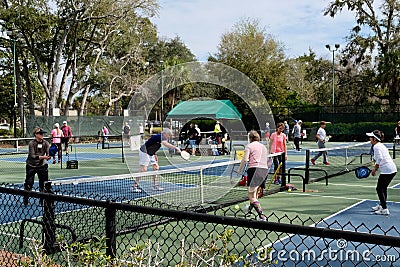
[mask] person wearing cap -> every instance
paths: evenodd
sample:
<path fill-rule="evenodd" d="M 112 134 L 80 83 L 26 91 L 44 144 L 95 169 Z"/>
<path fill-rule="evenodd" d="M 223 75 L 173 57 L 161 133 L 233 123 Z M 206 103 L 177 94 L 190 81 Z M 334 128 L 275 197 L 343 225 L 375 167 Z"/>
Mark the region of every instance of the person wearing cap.
<path fill-rule="evenodd" d="M 215 141 L 219 144 L 221 143 L 221 135 L 222 131 L 221 128 L 219 120 L 218 122 L 217 120 L 214 128 L 215 137 Z"/>
<path fill-rule="evenodd" d="M 384 133 L 379 130 L 375 130 L 370 133 L 366 133 L 370 140 L 370 142 L 373 147 L 373 156 L 375 163 L 374 167 L 371 172 L 372 176 L 375 176 L 379 168 L 380 174 L 377 183 L 376 190 L 380 203 L 373 207 L 372 208 L 375 214 L 382 215 L 388 215 L 390 214 L 389 210 L 387 206 L 387 189 L 397 172 L 397 168 L 390 155 L 387 147 L 381 143 L 384 138 Z"/>
<path fill-rule="evenodd" d="M 64 145 L 64 149 L 67 156 L 69 153 L 69 141 L 72 137 L 72 131 L 71 127 L 67 124 L 67 121 L 63 121 L 63 126 L 62 124 L 61 129 L 63 133 L 64 137 L 62 138 L 62 142 Z"/>
<path fill-rule="evenodd" d="M 29 142 L 28 149 L 28 155 L 26 161 L 26 176 L 24 184 L 24 189 L 30 191 L 34 184 L 34 178 L 36 173 L 38 175 L 39 183 L 39 187 L 40 191 L 44 191 L 44 185 L 47 180 L 48 182 L 48 167 L 47 160 L 50 160 L 49 151 L 50 146 L 48 142 L 44 138 L 45 131 L 42 128 L 36 127 L 33 132 L 35 138 Z M 29 205 L 29 201 L 28 196 L 24 196 L 24 204 L 25 206 Z"/>
<path fill-rule="evenodd" d="M 59 124 L 55 122 L 53 130 L 51 132 L 52 142 L 53 143 L 57 146 L 58 150 L 58 163 L 62 162 L 61 161 L 62 155 L 62 150 L 61 141 L 62 137 L 64 137 L 63 133 L 59 127 Z M 56 157 L 54 154 L 53 160 L 53 164 L 56 164 Z"/>
<path fill-rule="evenodd" d="M 147 172 L 148 165 L 152 165 L 153 170 L 156 171 L 159 169 L 158 160 L 156 153 L 161 147 L 163 145 L 168 148 L 176 150 L 177 153 L 181 153 L 180 148 L 173 145 L 173 144 L 168 143 L 172 136 L 172 133 L 170 129 L 164 128 L 160 134 L 156 134 L 151 137 L 140 147 L 139 152 L 139 158 L 140 172 Z M 165 190 L 159 186 L 158 181 L 157 175 L 153 175 L 153 190 L 160 191 Z M 132 188 L 135 193 L 139 193 L 143 191 L 139 187 L 139 177 L 136 177 Z"/>
<path fill-rule="evenodd" d="M 321 121 L 320 123 L 320 127 L 318 130 L 316 135 L 318 148 L 320 149 L 325 148 L 325 144 L 327 136 L 325 129 L 326 125 L 326 123 L 325 121 Z M 330 165 L 330 163 L 328 160 L 327 151 L 319 151 L 317 155 L 315 155 L 311 160 L 311 162 L 314 166 L 316 161 L 320 156 L 323 156 L 323 163 L 326 165 Z"/>
<path fill-rule="evenodd" d="M 300 152 L 301 150 L 300 146 L 301 130 L 301 125 L 302 121 L 300 120 L 294 120 L 295 125 L 294 126 L 292 130 L 292 132 L 294 139 L 295 150 L 296 152 Z"/>

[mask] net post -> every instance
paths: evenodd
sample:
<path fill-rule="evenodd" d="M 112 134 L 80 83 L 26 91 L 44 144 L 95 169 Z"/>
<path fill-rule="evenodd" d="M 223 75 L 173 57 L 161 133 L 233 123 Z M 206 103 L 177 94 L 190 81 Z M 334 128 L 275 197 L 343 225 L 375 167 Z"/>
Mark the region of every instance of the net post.
<path fill-rule="evenodd" d="M 306 151 L 306 162 L 305 177 L 303 182 L 304 184 L 308 184 L 309 182 L 309 176 L 310 172 L 309 174 L 310 162 L 310 151 L 308 148 Z"/>
<path fill-rule="evenodd" d="M 124 154 L 124 143 L 123 136 L 121 133 L 121 151 L 122 163 L 126 162 L 125 161 Z M 130 135 L 128 137 L 128 144 L 129 146 Z"/>
<path fill-rule="evenodd" d="M 54 200 L 46 198 L 41 198 L 40 201 L 43 202 L 43 226 L 42 230 L 43 246 L 44 251 L 48 254 L 52 254 L 56 252 L 56 248 L 55 246 L 56 240 L 55 231 L 56 233 L 55 219 L 54 204 Z M 44 190 L 45 193 L 52 194 L 52 186 L 51 182 L 46 182 Z"/>
<path fill-rule="evenodd" d="M 106 222 L 105 223 L 106 243 L 107 248 L 106 249 L 106 255 L 112 257 L 110 258 L 115 258 L 116 256 L 116 209 L 110 207 L 110 204 L 105 210 L 105 217 Z"/>
<path fill-rule="evenodd" d="M 203 167 L 200 167 L 200 171 L 199 169 L 200 173 L 200 196 L 201 204 L 204 204 L 204 190 L 203 186 L 204 182 L 203 177 L 204 179 L 203 174 Z"/>
<path fill-rule="evenodd" d="M 281 160 L 282 164 L 281 169 L 282 178 L 281 183 L 281 187 L 285 188 L 286 186 L 286 154 L 284 151 L 281 156 L 282 157 Z"/>
<path fill-rule="evenodd" d="M 392 156 L 394 160 L 396 157 L 396 139 L 393 144 L 393 156 Z"/>

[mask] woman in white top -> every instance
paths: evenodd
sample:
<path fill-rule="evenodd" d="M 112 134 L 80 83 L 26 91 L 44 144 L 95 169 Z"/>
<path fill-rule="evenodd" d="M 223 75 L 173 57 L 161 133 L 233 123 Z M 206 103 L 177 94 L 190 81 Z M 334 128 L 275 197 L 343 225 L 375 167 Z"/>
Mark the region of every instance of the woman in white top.
<path fill-rule="evenodd" d="M 261 220 L 266 221 L 266 217 L 263 214 L 261 206 L 257 198 L 257 192 L 259 187 L 265 187 L 265 181 L 268 174 L 269 168 L 272 164 L 268 157 L 269 153 L 265 145 L 259 142 L 260 140 L 260 135 L 255 131 L 250 131 L 249 136 L 249 144 L 245 148 L 245 152 L 239 168 L 238 173 L 241 173 L 241 171 L 248 162 L 248 168 L 247 172 L 248 176 L 247 182 L 248 190 L 248 196 L 250 203 L 248 207 L 249 211 L 254 208 L 258 214 L 258 219 Z"/>
<path fill-rule="evenodd" d="M 378 130 L 374 130 L 373 132 L 365 134 L 370 137 L 370 141 L 373 147 L 373 156 L 375 163 L 374 167 L 371 172 L 372 176 L 375 176 L 378 169 L 380 170 L 380 174 L 377 181 L 376 191 L 380 201 L 380 204 L 372 208 L 376 214 L 383 215 L 389 215 L 390 213 L 387 207 L 387 189 L 390 183 L 393 179 L 397 172 L 397 168 L 392 159 L 390 155 L 387 147 L 380 142 L 384 140 L 384 133 Z"/>

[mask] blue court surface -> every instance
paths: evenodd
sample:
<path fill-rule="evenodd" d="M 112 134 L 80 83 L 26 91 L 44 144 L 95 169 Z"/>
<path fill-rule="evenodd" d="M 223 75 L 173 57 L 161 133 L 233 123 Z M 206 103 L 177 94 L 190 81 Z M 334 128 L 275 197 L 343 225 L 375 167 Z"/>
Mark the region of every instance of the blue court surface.
<path fill-rule="evenodd" d="M 389 188 L 391 188 L 400 189 L 400 183 L 398 184 L 396 184 L 392 186 L 389 186 Z"/>
<path fill-rule="evenodd" d="M 399 250 L 396 248 L 349 242 L 340 238 L 335 240 L 299 235 L 290 235 L 280 240 L 269 246 L 272 250 L 268 252 L 272 259 L 278 261 L 278 264 L 273 266 L 295 266 L 297 267 L 308 266 L 400 266 Z M 353 205 L 337 213 L 332 215 L 315 225 L 317 227 L 322 228 L 339 229 L 383 235 L 398 236 L 398 232 L 394 228 L 400 229 L 400 203 L 394 202 L 388 202 L 388 207 L 391 213 L 389 216 L 376 215 L 372 212 L 371 207 L 375 206 L 378 202 L 369 200 L 364 200 Z"/>
<path fill-rule="evenodd" d="M 85 178 L 93 178 L 87 175 L 66 177 L 52 180 L 55 184 L 52 185 L 52 191 L 57 194 L 87 198 L 102 199 L 112 199 L 118 202 L 122 202 L 149 197 L 157 197 L 157 195 L 172 193 L 181 190 L 197 187 L 199 185 L 188 183 L 177 183 L 160 180 L 159 184 L 164 190 L 161 191 L 153 190 L 152 182 L 142 179 L 140 183 L 141 192 L 134 192 L 132 187 L 134 178 L 131 174 L 121 175 L 107 177 L 101 177 L 85 182 Z M 39 199 L 35 198 L 30 198 L 30 206 L 25 208 L 23 204 L 23 196 L 17 197 L 17 201 L 21 208 L 20 212 L 7 216 L 7 211 L 15 209 L 9 205 L 15 205 L 15 200 L 11 200 L 14 196 L 5 194 L 0 196 L 1 203 L 6 203 L 0 206 L 0 214 L 3 214 L 3 223 L 8 223 L 18 221 L 27 218 L 33 218 L 43 216 L 43 208 L 39 203 Z M 230 165 L 214 167 L 209 169 L 205 168 L 202 173 L 206 176 L 220 176 L 232 173 L 228 166 Z M 201 166 L 201 162 L 193 162 L 189 164 L 170 166 L 162 166 L 159 170 L 175 168 L 180 169 L 185 173 L 199 175 L 199 170 L 184 171 L 184 167 L 191 166 Z M 56 203 L 55 210 L 56 213 L 61 213 L 67 211 L 63 207 L 62 203 Z M 70 209 L 79 210 L 87 208 L 81 205 L 71 205 Z M 39 188 L 37 180 L 32 188 Z M 214 163 L 222 162 L 226 160 L 214 160 Z M 61 186 L 56 184 L 61 181 L 65 183 Z M 22 188 L 22 184 L 18 185 Z"/>
<path fill-rule="evenodd" d="M 62 160 L 63 162 L 67 162 L 69 160 L 88 161 L 93 160 L 97 160 L 113 158 L 121 158 L 121 153 L 109 153 L 109 154 L 90 152 L 85 152 L 83 153 L 77 153 L 76 155 L 71 153 L 70 157 L 63 155 Z M 25 163 L 26 161 L 27 156 L 26 155 L 22 155 L 19 157 L 2 157 L 1 156 L 0 161 Z M 51 162 L 52 159 L 48 161 Z"/>
<path fill-rule="evenodd" d="M 169 193 L 190 187 L 194 187 L 195 185 L 186 184 L 164 183 L 159 184 L 165 189 L 162 191 L 155 191 L 152 187 L 152 182 L 146 181 L 140 181 L 140 187 L 143 191 L 139 193 L 134 192 L 132 186 L 134 181 L 128 180 L 118 179 L 120 180 L 109 181 L 89 182 L 90 185 L 83 183 L 74 183 L 62 186 L 62 188 L 56 185 L 52 186 L 53 192 L 61 191 L 63 195 L 85 196 L 85 198 L 91 198 L 100 199 L 104 196 L 106 198 L 117 198 L 117 202 L 139 199 L 157 195 Z M 23 196 L 15 196 L 7 194 L 0 194 L 0 202 L 3 203 L 0 207 L 0 212 L 3 216 L 2 220 L 3 224 L 15 222 L 27 218 L 34 218 L 43 216 L 43 207 L 39 203 L 39 198 L 30 198 L 28 207 L 23 206 Z M 55 214 L 73 210 L 82 210 L 88 207 L 81 205 L 69 205 L 67 211 L 62 203 L 56 202 L 55 209 Z M 17 213 L 10 214 L 6 211 L 15 210 L 16 201 L 19 206 Z M 34 183 L 34 188 L 38 187 L 38 183 Z M 89 177 L 79 177 L 80 178 L 91 178 Z M 72 178 L 79 178 L 77 177 L 71 177 Z"/>

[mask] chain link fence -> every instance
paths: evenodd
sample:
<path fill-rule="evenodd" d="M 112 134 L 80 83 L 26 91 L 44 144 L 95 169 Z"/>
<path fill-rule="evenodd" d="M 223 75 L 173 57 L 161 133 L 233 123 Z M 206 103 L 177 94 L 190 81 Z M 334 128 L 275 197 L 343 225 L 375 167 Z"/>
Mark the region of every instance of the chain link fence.
<path fill-rule="evenodd" d="M 95 135 L 91 136 L 76 136 L 69 141 L 68 148 L 68 154 L 65 148 L 65 144 L 62 144 L 62 149 L 61 153 L 56 155 L 48 161 L 49 167 L 49 179 L 55 179 L 73 177 L 85 177 L 103 175 L 111 175 L 129 173 L 128 168 L 124 161 L 124 150 L 129 149 L 128 142 L 125 142 L 125 146 L 121 135 L 109 135 L 106 140 L 105 137 L 100 135 Z M 25 177 L 25 168 L 28 151 L 28 145 L 32 138 L 18 139 L 0 139 L 0 169 L 1 167 L 0 177 L 1 181 L 18 182 L 23 182 L 23 177 Z M 51 143 L 51 138 L 44 138 L 49 142 Z"/>
<path fill-rule="evenodd" d="M 292 217 L 277 215 L 273 212 L 267 213 L 268 222 L 256 221 L 256 216 L 244 213 L 233 206 L 215 204 L 188 210 L 163 204 L 151 198 L 138 199 L 130 201 L 99 200 L 99 197 L 84 198 L 52 193 L 51 188 L 44 192 L 22 190 L 21 185 L 1 184 L 0 189 L 2 199 L 0 244 L 2 251 L 1 266 L 13 266 L 17 258 L 21 261 L 38 258 L 36 251 L 44 251 L 46 256 L 53 260 L 60 266 L 74 266 L 77 257 L 71 257 L 66 249 L 68 245 L 91 240 L 104 241 L 103 252 L 113 259 L 118 259 L 119 265 L 108 266 L 292 266 L 400 266 L 400 243 L 399 230 L 394 227 L 386 228 L 379 226 L 368 228 L 365 224 L 358 225 L 320 220 L 318 221 L 300 215 Z M 23 206 L 23 196 L 30 196 L 30 206 Z M 238 203 L 244 200 L 239 198 Z"/>

